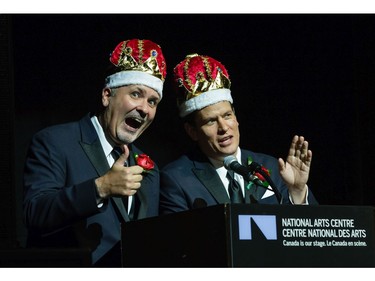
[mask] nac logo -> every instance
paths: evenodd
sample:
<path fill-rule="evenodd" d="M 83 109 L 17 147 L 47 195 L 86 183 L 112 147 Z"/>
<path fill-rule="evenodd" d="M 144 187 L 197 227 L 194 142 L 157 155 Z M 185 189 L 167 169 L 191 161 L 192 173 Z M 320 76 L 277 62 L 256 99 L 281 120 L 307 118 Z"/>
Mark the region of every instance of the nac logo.
<path fill-rule="evenodd" d="M 252 221 L 256 225 L 267 240 L 277 240 L 276 215 L 238 215 L 239 229 L 239 240 L 252 240 L 252 232 L 253 234 L 252 225 Z"/>

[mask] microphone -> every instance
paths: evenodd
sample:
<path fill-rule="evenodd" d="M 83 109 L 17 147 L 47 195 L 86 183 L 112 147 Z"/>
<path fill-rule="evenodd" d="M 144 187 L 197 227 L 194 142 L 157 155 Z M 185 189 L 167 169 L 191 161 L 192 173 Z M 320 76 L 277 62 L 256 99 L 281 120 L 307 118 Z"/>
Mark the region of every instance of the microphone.
<path fill-rule="evenodd" d="M 240 164 L 237 160 L 233 155 L 231 155 L 224 158 L 224 165 L 226 169 L 231 170 L 244 177 L 245 180 L 253 182 L 258 185 L 262 186 L 262 182 L 253 174 L 256 168 L 255 166 L 246 167 Z"/>
<path fill-rule="evenodd" d="M 224 158 L 224 165 L 226 169 L 231 170 L 243 176 L 247 181 L 251 181 L 255 183 L 256 185 L 263 186 L 262 182 L 252 173 L 256 172 L 260 173 L 266 179 L 280 204 L 282 203 L 282 196 L 278 189 L 275 186 L 271 178 L 261 169 L 261 165 L 255 162 L 253 162 L 247 167 L 244 166 L 240 164 L 237 160 L 235 156 L 231 155 Z"/>

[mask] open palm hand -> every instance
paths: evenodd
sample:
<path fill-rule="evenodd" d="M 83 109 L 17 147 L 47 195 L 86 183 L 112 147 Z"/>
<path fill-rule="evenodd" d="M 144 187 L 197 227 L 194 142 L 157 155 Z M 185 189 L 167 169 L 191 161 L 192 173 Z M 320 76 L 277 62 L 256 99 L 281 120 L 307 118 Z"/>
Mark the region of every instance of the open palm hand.
<path fill-rule="evenodd" d="M 297 135 L 293 137 L 285 163 L 282 158 L 279 158 L 279 166 L 280 174 L 283 179 L 289 188 L 290 189 L 296 189 L 302 191 L 305 187 L 308 180 L 312 157 L 312 151 L 308 149 L 308 143 L 303 136 L 297 136 Z"/>

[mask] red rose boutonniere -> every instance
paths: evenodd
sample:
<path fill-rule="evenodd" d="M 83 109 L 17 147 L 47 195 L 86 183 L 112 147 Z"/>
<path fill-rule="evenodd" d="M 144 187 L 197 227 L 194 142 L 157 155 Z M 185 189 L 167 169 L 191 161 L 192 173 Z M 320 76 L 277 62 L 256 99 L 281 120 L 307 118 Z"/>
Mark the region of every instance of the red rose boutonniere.
<path fill-rule="evenodd" d="M 254 174 L 262 183 L 265 188 L 268 188 L 269 186 L 269 184 L 261 173 L 257 172 L 254 173 Z M 262 166 L 261 165 L 261 170 L 269 176 L 271 175 L 271 171 Z M 249 166 L 253 161 L 251 157 L 248 157 L 247 165 Z M 250 182 L 248 186 L 246 187 L 249 189 L 253 183 L 254 182 Z"/>
<path fill-rule="evenodd" d="M 144 154 L 139 154 L 141 155 L 135 154 L 135 156 L 136 164 L 140 166 L 144 169 L 144 172 L 148 172 L 154 168 L 155 164 L 154 162 L 148 155 Z"/>

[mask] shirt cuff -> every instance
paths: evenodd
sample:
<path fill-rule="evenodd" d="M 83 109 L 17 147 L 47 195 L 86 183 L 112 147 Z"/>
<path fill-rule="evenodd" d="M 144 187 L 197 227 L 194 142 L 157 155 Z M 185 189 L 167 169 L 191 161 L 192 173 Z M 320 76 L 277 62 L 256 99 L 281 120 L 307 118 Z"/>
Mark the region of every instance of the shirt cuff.
<path fill-rule="evenodd" d="M 309 203 L 307 199 L 308 197 L 308 186 L 307 188 L 306 196 L 304 201 L 305 202 L 303 202 L 300 204 L 298 205 L 309 205 Z M 292 205 L 296 205 L 293 201 L 293 200 L 290 194 L 289 195 L 289 199 L 292 204 Z"/>
<path fill-rule="evenodd" d="M 95 192 L 96 200 L 97 208 L 102 208 L 104 204 L 104 199 L 99 196 L 97 188 L 95 181 L 94 180 Z"/>

